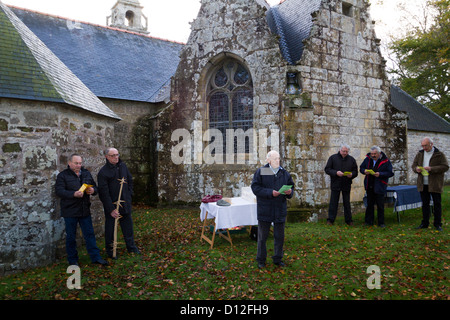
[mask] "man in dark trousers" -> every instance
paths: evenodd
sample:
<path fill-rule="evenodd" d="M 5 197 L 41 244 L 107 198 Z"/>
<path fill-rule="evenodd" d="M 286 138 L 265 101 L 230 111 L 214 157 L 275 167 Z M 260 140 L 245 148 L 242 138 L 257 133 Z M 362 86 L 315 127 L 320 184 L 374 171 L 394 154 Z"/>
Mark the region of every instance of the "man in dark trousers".
<path fill-rule="evenodd" d="M 385 196 L 389 178 L 394 175 L 391 162 L 378 146 L 373 146 L 360 166 L 360 172 L 365 175 L 364 184 L 367 195 L 367 205 L 365 215 L 365 224 L 370 226 L 374 224 L 374 206 L 377 205 L 377 209 L 378 227 L 385 228 L 384 215 L 384 198 Z"/>
<path fill-rule="evenodd" d="M 331 188 L 331 192 L 328 215 L 327 224 L 332 225 L 336 218 L 340 193 L 342 193 L 344 210 L 345 223 L 353 226 L 350 202 L 350 195 L 352 180 L 358 176 L 358 167 L 355 159 L 351 156 L 349 154 L 350 147 L 344 143 L 337 154 L 330 156 L 325 167 L 325 172 L 330 176 L 331 180 L 330 186 Z"/>
<path fill-rule="evenodd" d="M 135 243 L 134 238 L 133 225 L 131 213 L 132 213 L 132 206 L 131 206 L 133 190 L 133 182 L 132 177 L 125 163 L 120 160 L 118 150 L 114 148 L 109 148 L 105 150 L 106 164 L 100 170 L 98 174 L 98 183 L 99 197 L 103 204 L 105 216 L 105 245 L 108 256 L 112 259 L 113 255 L 114 227 L 115 219 L 120 216 L 119 222 L 128 252 L 140 253 Z M 122 189 L 121 198 L 118 199 L 120 190 L 120 179 L 125 178 Z M 115 203 L 119 200 L 123 200 L 118 212 Z"/>
<path fill-rule="evenodd" d="M 423 149 L 418 152 L 413 162 L 412 167 L 413 171 L 418 174 L 417 181 L 417 188 L 420 193 L 422 201 L 422 208 L 423 220 L 417 229 L 428 228 L 430 216 L 430 198 L 433 199 L 434 226 L 438 231 L 442 231 L 442 218 L 441 195 L 443 191 L 445 172 L 448 171 L 449 167 L 447 159 L 443 152 L 433 146 L 432 138 L 426 137 L 421 140 L 421 145 Z"/>
<path fill-rule="evenodd" d="M 266 242 L 272 222 L 274 226 L 273 232 L 274 238 L 274 254 L 272 258 L 275 265 L 283 267 L 285 263 L 282 261 L 283 255 L 284 233 L 285 223 L 287 215 L 287 200 L 293 197 L 294 183 L 290 175 L 285 169 L 280 166 L 280 156 L 278 152 L 274 151 L 270 151 L 267 156 L 267 164 L 256 171 L 251 184 L 251 188 L 257 199 L 258 238 L 257 239 L 257 262 L 259 268 L 264 268 L 267 255 Z M 279 191 L 285 185 L 292 186 L 281 193 Z"/>
<path fill-rule="evenodd" d="M 79 223 L 86 245 L 87 251 L 92 262 L 104 265 L 109 264 L 100 255 L 100 251 L 97 246 L 91 217 L 90 206 L 90 195 L 97 195 L 97 187 L 94 180 L 89 171 L 82 167 L 82 157 L 76 154 L 72 154 L 68 161 L 68 168 L 58 174 L 55 185 L 55 193 L 60 199 L 61 215 L 64 219 L 65 223 L 66 239 L 66 248 L 68 263 L 71 265 L 78 265 L 78 254 L 76 246 L 76 238 L 77 226 Z M 91 185 L 85 189 L 82 184 Z"/>

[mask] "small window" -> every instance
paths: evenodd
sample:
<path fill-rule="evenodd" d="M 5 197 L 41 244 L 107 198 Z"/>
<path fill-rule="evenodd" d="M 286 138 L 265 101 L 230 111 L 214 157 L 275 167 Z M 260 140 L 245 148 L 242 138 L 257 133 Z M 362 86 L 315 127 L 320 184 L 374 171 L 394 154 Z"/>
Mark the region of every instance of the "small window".
<path fill-rule="evenodd" d="M 293 95 L 294 94 L 300 94 L 302 90 L 299 79 L 298 74 L 299 73 L 293 72 L 288 72 L 287 75 L 287 84 L 286 93 L 289 94 Z"/>
<path fill-rule="evenodd" d="M 344 2 L 342 2 L 342 12 L 345 16 L 352 17 L 353 17 L 353 6 L 351 4 Z"/>

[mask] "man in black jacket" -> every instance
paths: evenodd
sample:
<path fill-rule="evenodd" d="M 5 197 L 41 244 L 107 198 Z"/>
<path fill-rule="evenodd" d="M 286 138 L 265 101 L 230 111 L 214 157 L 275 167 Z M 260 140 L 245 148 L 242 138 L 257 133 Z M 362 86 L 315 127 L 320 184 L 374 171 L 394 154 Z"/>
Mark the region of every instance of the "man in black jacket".
<path fill-rule="evenodd" d="M 68 163 L 68 168 L 58 174 L 55 185 L 55 194 L 60 197 L 61 215 L 64 219 L 65 223 L 66 237 L 66 248 L 68 261 L 70 265 L 78 265 L 78 254 L 76 246 L 76 235 L 77 225 L 79 224 L 86 243 L 87 250 L 92 262 L 104 265 L 109 264 L 105 260 L 101 258 L 99 250 L 97 246 L 90 211 L 90 195 L 97 195 L 97 186 L 89 171 L 82 167 L 82 157 L 76 154 L 70 156 Z M 81 192 L 83 184 L 92 185 Z"/>
<path fill-rule="evenodd" d="M 272 222 L 273 223 L 274 249 L 274 255 L 272 258 L 275 265 L 280 266 L 284 266 L 282 259 L 283 255 L 284 233 L 285 223 L 287 215 L 287 200 L 293 197 L 294 183 L 290 175 L 285 169 L 280 166 L 280 156 L 278 152 L 274 151 L 270 151 L 267 156 L 267 164 L 256 171 L 251 184 L 251 188 L 257 199 L 258 238 L 257 239 L 257 260 L 259 269 L 265 267 L 266 255 L 267 257 L 266 242 Z M 281 194 L 279 191 L 285 185 L 292 186 Z"/>
<path fill-rule="evenodd" d="M 329 157 L 325 169 L 326 174 L 330 175 L 331 181 L 330 185 L 331 189 L 331 193 L 327 223 L 327 224 L 331 225 L 334 223 L 337 213 L 339 198 L 341 191 L 343 199 L 345 224 L 353 225 L 350 202 L 350 195 L 352 180 L 358 176 L 358 169 L 356 161 L 349 153 L 350 147 L 347 145 L 343 144 L 340 148 L 339 152 Z"/>
<path fill-rule="evenodd" d="M 112 258 L 115 218 L 122 216 L 119 220 L 120 225 L 124 238 L 128 252 L 140 253 L 134 241 L 133 223 L 131 215 L 132 211 L 132 206 L 131 206 L 133 190 L 133 182 L 132 177 L 125 163 L 120 160 L 118 150 L 114 148 L 109 148 L 105 151 L 106 163 L 100 170 L 98 174 L 98 181 L 99 197 L 103 204 L 105 216 L 105 246 L 108 256 Z M 120 188 L 120 179 L 125 178 L 120 199 L 118 199 Z M 116 210 L 116 203 L 118 200 L 122 200 L 119 211 Z"/>

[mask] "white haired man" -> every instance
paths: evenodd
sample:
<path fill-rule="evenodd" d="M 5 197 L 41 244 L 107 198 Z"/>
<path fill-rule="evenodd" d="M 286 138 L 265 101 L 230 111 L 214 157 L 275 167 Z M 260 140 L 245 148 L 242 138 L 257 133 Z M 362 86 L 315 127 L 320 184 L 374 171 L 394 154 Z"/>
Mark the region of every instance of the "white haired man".
<path fill-rule="evenodd" d="M 381 229 L 385 227 L 384 216 L 384 196 L 385 196 L 389 178 L 394 175 L 392 165 L 390 161 L 385 154 L 378 146 L 373 146 L 360 166 L 360 172 L 365 175 L 364 181 L 364 185 L 367 195 L 367 205 L 365 215 L 365 224 L 370 226 L 374 224 L 374 206 L 377 205 L 377 215 L 378 225 Z"/>
<path fill-rule="evenodd" d="M 412 170 L 418 174 L 417 181 L 417 188 L 420 193 L 422 201 L 422 208 L 423 220 L 417 229 L 428 228 L 430 216 L 430 198 L 433 198 L 434 212 L 434 226 L 438 231 L 442 231 L 442 225 L 441 218 L 442 214 L 441 201 L 441 193 L 443 192 L 444 176 L 449 167 L 447 159 L 444 154 L 440 150 L 433 146 L 432 138 L 426 137 L 421 140 L 421 145 L 423 149 L 418 152 L 412 164 Z"/>
<path fill-rule="evenodd" d="M 332 225 L 336 218 L 340 193 L 342 193 L 344 210 L 345 223 L 349 225 L 353 225 L 350 201 L 350 196 L 352 180 L 358 176 L 358 167 L 355 159 L 349 155 L 350 146 L 344 144 L 340 147 L 339 152 L 330 156 L 324 170 L 330 177 L 331 182 L 330 183 L 331 192 L 328 215 L 327 224 Z"/>
<path fill-rule="evenodd" d="M 265 268 L 267 253 L 266 242 L 271 224 L 273 223 L 274 229 L 274 254 L 272 258 L 275 265 L 283 267 L 285 263 L 282 261 L 283 255 L 284 233 L 285 223 L 287 215 L 287 200 L 293 197 L 294 183 L 290 175 L 285 169 L 280 166 L 280 156 L 278 152 L 272 150 L 267 155 L 267 164 L 259 169 L 255 172 L 251 186 L 253 192 L 256 196 L 257 200 L 258 235 L 257 242 L 257 260 L 259 268 Z M 287 185 L 292 187 L 281 193 L 279 192 L 282 187 Z"/>

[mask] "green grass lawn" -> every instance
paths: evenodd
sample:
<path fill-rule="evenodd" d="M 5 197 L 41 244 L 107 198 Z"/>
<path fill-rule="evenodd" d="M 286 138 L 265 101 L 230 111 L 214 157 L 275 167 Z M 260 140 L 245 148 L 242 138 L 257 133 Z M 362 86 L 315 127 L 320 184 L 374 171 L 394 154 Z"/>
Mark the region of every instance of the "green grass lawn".
<path fill-rule="evenodd" d="M 364 213 L 353 214 L 355 224 L 352 228 L 344 224 L 342 217 L 338 218 L 333 226 L 327 226 L 325 220 L 314 223 L 287 223 L 284 259 L 287 266 L 283 268 L 275 267 L 269 259 L 266 269 L 258 269 L 256 263 L 256 242 L 250 239 L 248 234 L 233 235 L 233 245 L 218 237 L 212 250 L 205 241 L 200 241 L 201 225 L 199 209 L 157 208 L 136 207 L 134 211 L 135 238 L 143 254 L 131 255 L 125 252 L 124 244 L 119 244 L 119 258 L 108 267 L 102 267 L 90 264 L 85 249 L 81 248 L 81 289 L 68 290 L 66 283 L 70 275 L 66 273 L 67 265 L 65 259 L 49 266 L 1 278 L 0 299 L 9 300 L 32 299 L 114 299 L 258 299 L 271 300 L 318 299 L 343 300 L 366 299 L 397 299 L 449 300 L 449 273 L 450 187 L 446 187 L 443 196 L 443 232 L 438 232 L 434 228 L 415 230 L 421 220 L 421 209 L 415 209 L 402 213 L 400 225 L 391 207 L 386 209 L 386 228 L 364 227 Z M 367 288 L 367 281 L 371 274 L 366 273 L 368 267 L 373 265 L 379 266 L 381 275 L 381 289 L 371 289 Z M 269 257 L 273 252 L 273 240 L 270 236 L 268 242 Z"/>

